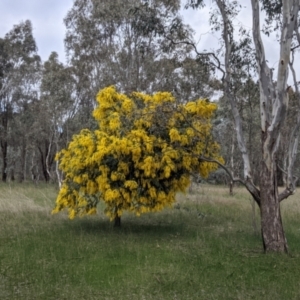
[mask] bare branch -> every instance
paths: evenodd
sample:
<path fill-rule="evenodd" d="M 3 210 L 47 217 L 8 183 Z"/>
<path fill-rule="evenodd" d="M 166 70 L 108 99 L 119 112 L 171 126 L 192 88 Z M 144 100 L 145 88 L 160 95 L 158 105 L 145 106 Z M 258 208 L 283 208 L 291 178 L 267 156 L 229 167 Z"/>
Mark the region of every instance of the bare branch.
<path fill-rule="evenodd" d="M 225 171 L 230 177 L 232 182 L 238 182 L 245 186 L 248 191 L 249 191 L 253 198 L 260 207 L 260 192 L 258 188 L 254 185 L 250 178 L 245 180 L 246 181 L 239 179 L 241 178 L 235 178 L 227 167 L 217 160 L 211 158 L 207 158 L 203 156 L 200 157 L 203 161 L 215 163 Z"/>
<path fill-rule="evenodd" d="M 196 46 L 193 42 L 189 41 L 182 41 L 176 42 L 171 38 L 168 36 L 165 37 L 173 44 L 176 45 L 182 44 L 191 46 L 194 50 L 197 56 L 211 56 L 217 62 L 215 63 L 211 61 L 210 62 L 211 65 L 216 68 L 223 74 L 222 79 L 223 80 L 225 76 L 225 72 L 221 66 L 221 63 L 215 53 L 211 52 L 199 52 Z"/>
<path fill-rule="evenodd" d="M 292 195 L 293 195 L 295 191 L 293 188 L 292 190 L 288 188 L 285 189 L 285 190 L 281 192 L 278 196 L 278 201 L 280 202 Z"/>
<path fill-rule="evenodd" d="M 238 182 L 242 184 L 242 185 L 246 185 L 244 181 L 242 179 L 234 177 L 232 174 L 232 173 L 227 167 L 217 160 L 210 158 L 206 158 L 208 157 L 200 156 L 201 160 L 208 162 L 215 163 L 224 170 L 225 170 L 225 171 L 229 176 L 232 182 Z"/>

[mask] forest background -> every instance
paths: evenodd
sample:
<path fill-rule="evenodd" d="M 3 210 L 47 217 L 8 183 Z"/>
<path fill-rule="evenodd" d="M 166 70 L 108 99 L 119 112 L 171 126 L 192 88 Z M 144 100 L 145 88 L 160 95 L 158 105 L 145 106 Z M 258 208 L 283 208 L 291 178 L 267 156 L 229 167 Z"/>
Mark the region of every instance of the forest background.
<path fill-rule="evenodd" d="M 73 7 L 65 17 L 64 22 L 66 33 L 64 42 L 67 58 L 66 62 L 61 62 L 57 52 L 52 52 L 46 61 L 42 61 L 33 34 L 36 30 L 30 20 L 21 22 L 9 30 L 1 39 L 1 147 L 0 169 L 2 181 L 15 180 L 40 180 L 48 182 L 57 180 L 57 171 L 54 159 L 55 153 L 66 146 L 74 133 L 78 133 L 83 128 L 90 128 L 94 126 L 91 112 L 95 105 L 95 96 L 99 89 L 114 83 L 121 91 L 129 92 L 139 90 L 151 93 L 159 90 L 172 92 L 179 101 L 189 101 L 198 98 L 209 98 L 219 103 L 219 109 L 215 119 L 215 135 L 221 145 L 223 157 L 235 175 L 242 172 L 242 160 L 239 152 L 230 109 L 223 97 L 221 77 L 209 63 L 208 59 L 196 55 L 193 44 L 199 52 L 199 47 L 211 50 L 214 45 L 215 51 L 222 55 L 223 47 L 219 32 L 209 22 L 210 3 L 202 10 L 183 9 L 185 3 L 178 1 L 167 1 L 172 7 L 171 11 L 162 1 L 161 10 L 155 9 L 151 12 L 165 31 L 158 32 L 156 28 L 152 28 L 147 35 L 141 37 L 141 32 L 133 32 L 134 22 L 140 16 L 132 11 L 132 7 L 123 7 L 116 1 L 112 7 L 104 1 L 106 17 L 92 16 L 88 1 L 75 1 Z M 254 183 L 257 160 L 260 137 L 256 134 L 259 123 L 259 101 L 258 84 L 253 77 L 251 58 L 253 51 L 248 51 L 248 58 L 241 63 L 248 68 L 248 73 L 243 71 L 241 80 L 235 84 L 239 94 L 239 109 L 244 121 L 244 127 L 254 167 Z M 196 14 L 201 25 L 196 32 L 181 20 L 182 13 L 191 22 Z M 245 17 L 245 10 L 241 10 L 237 23 L 249 35 L 249 21 Z M 212 182 L 227 183 L 230 178 L 220 169 L 212 178 Z M 283 147 L 278 156 L 281 167 L 286 166 L 287 153 Z M 293 109 L 291 109 L 287 120 L 286 131 L 293 120 Z M 283 185 L 285 177 L 284 173 L 278 170 L 278 181 Z M 98 39 L 93 38 L 100 32 L 101 27 L 108 31 Z M 181 44 L 174 44 L 173 41 L 189 41 L 193 45 Z M 133 6 L 144 5 L 145 1 L 132 1 Z M 83 13 L 79 13 L 80 5 L 87 5 Z M 143 13 L 150 14 L 145 5 Z M 111 27 L 106 26 L 107 22 L 111 22 Z M 177 18 L 178 24 L 172 23 Z M 210 42 L 203 45 L 203 40 Z M 174 28 L 181 29 L 175 33 Z M 267 52 L 271 44 L 267 44 Z M 201 20 L 206 14 L 206 20 Z M 291 108 L 296 104 L 292 102 Z"/>

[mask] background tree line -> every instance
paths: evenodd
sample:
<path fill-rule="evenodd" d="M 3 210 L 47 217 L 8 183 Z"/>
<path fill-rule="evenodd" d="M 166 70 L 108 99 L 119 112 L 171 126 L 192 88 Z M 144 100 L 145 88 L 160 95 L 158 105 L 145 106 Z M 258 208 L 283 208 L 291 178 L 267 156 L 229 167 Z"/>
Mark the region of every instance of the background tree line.
<path fill-rule="evenodd" d="M 184 24 L 180 16 L 180 5 L 187 4 L 191 6 L 202 5 L 202 1 L 192 1 L 182 3 L 178 0 L 156 0 L 148 1 L 138 0 L 114 1 L 113 5 L 108 1 L 76 0 L 64 20 L 67 31 L 65 39 L 65 45 L 68 60 L 66 64 L 59 61 L 58 53 L 53 52 L 45 62 L 41 61 L 32 32 L 32 23 L 28 20 L 16 25 L 0 40 L 0 133 L 1 152 L 0 167 L 2 181 L 13 180 L 32 180 L 55 181 L 60 175 L 54 159 L 55 153 L 67 145 L 72 135 L 79 132 L 81 128 L 95 128 L 91 113 L 95 106 L 95 96 L 100 89 L 113 84 L 122 92 L 142 91 L 148 93 L 159 91 L 171 91 L 179 101 L 187 101 L 199 98 L 212 98 L 220 104 L 214 123 L 215 135 L 222 147 L 222 153 L 227 165 L 236 176 L 243 174 L 243 160 L 238 145 L 230 104 L 223 94 L 224 84 L 218 75 L 218 62 L 213 60 L 211 56 L 196 52 L 193 40 L 194 32 L 188 25 Z M 239 30 L 239 38 L 232 47 L 231 66 L 232 70 L 231 89 L 241 116 L 246 143 L 248 147 L 254 182 L 259 183 L 258 167 L 260 154 L 259 111 L 259 86 L 256 76 L 255 53 L 250 33 L 241 26 Z M 289 127 L 296 119 L 297 96 L 295 88 L 290 88 L 290 107 L 285 125 L 282 131 L 282 141 L 277 158 L 283 170 L 287 164 L 287 151 L 283 148 L 289 137 Z M 230 183 L 230 178 L 221 168 L 211 176 L 211 182 Z M 219 13 L 216 9 L 211 16 L 211 24 L 213 31 L 221 30 L 222 24 Z M 277 172 L 278 182 L 283 185 L 286 180 L 285 173 L 279 168 Z M 299 158 L 294 163 L 299 170 Z M 270 6 L 269 11 L 276 9 Z"/>
<path fill-rule="evenodd" d="M 175 44 L 173 40 L 180 41 L 192 39 L 193 31 L 189 26 L 183 24 L 179 15 L 180 1 L 115 1 L 112 6 L 111 1 L 86 1 L 80 0 L 75 2 L 64 21 L 67 29 L 65 41 L 68 60 L 67 64 L 60 62 L 57 53 L 52 52 L 47 61 L 42 62 L 37 49 L 30 20 L 15 25 L 0 41 L 0 133 L 1 151 L 0 168 L 2 181 L 17 180 L 21 182 L 28 179 L 48 181 L 56 181 L 59 175 L 54 158 L 57 151 L 65 147 L 74 133 L 78 133 L 83 128 L 91 128 L 95 127 L 91 113 L 95 106 L 95 97 L 98 90 L 113 84 L 122 92 L 141 91 L 151 93 L 158 91 L 171 91 L 181 102 L 199 98 L 208 98 L 212 95 L 214 83 L 206 60 L 195 57 L 192 46 L 185 44 Z"/>

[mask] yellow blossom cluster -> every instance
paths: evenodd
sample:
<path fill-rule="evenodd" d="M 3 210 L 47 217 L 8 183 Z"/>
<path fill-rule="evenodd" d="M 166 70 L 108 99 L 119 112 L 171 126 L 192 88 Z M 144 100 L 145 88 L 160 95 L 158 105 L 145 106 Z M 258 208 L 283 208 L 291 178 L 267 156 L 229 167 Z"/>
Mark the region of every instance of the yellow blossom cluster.
<path fill-rule="evenodd" d="M 95 213 L 98 202 L 102 199 L 106 205 L 105 213 L 113 220 L 116 216 L 121 216 L 123 211 L 131 211 L 138 215 L 142 213 L 158 211 L 171 204 L 175 201 L 176 192 L 186 190 L 190 183 L 190 172 L 198 172 L 204 177 L 217 168 L 216 164 L 205 161 L 204 157 L 221 160 L 218 143 L 214 142 L 211 132 L 211 119 L 216 109 L 216 105 L 204 100 L 178 105 L 172 95 L 166 92 L 159 92 L 153 95 L 148 95 L 136 92 L 128 96 L 117 92 L 115 88 L 111 86 L 100 91 L 97 96 L 98 105 L 94 110 L 93 115 L 99 125 L 99 129 L 92 131 L 85 129 L 73 137 L 67 148 L 58 153 L 56 157 L 59 162 L 60 169 L 64 172 L 65 178 L 63 185 L 58 195 L 53 213 L 63 210 L 68 209 L 70 218 Z"/>

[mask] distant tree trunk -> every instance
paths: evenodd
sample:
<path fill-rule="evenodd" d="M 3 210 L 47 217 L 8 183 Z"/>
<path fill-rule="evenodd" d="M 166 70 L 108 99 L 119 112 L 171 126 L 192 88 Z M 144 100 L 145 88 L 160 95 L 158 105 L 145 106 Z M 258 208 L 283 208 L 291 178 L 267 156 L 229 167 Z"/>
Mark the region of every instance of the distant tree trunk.
<path fill-rule="evenodd" d="M 231 152 L 231 156 L 230 160 L 231 168 L 233 176 L 234 176 L 234 159 L 235 143 L 235 132 L 233 131 L 232 141 Z M 231 179 L 229 182 L 229 193 L 232 197 L 233 195 L 233 187 L 234 183 Z"/>
<path fill-rule="evenodd" d="M 16 156 L 17 156 L 15 153 L 15 149 L 11 149 L 12 153 L 13 154 L 11 159 L 10 162 L 9 167 L 9 171 L 10 181 L 15 181 L 15 177 L 16 163 L 16 158 L 17 160 Z"/>
<path fill-rule="evenodd" d="M 21 183 L 25 180 L 26 168 L 26 153 L 27 155 L 26 145 L 22 144 L 21 152 L 20 163 L 20 167 L 19 171 L 18 178 L 19 183 Z"/>
<path fill-rule="evenodd" d="M 46 164 L 43 153 L 41 152 L 43 151 L 40 151 L 41 155 L 41 162 L 43 175 L 46 182 L 49 182 L 50 178 L 48 173 L 47 170 Z"/>
<path fill-rule="evenodd" d="M 12 166 L 12 167 L 10 171 L 10 179 L 11 181 L 15 181 L 15 162 Z"/>
<path fill-rule="evenodd" d="M 229 192 L 230 196 L 233 196 L 233 188 L 234 182 L 231 180 L 230 179 L 229 186 Z"/>
<path fill-rule="evenodd" d="M 8 145 L 6 141 L 2 141 L 1 143 L 2 157 L 2 181 L 5 182 L 7 181 L 7 155 Z"/>
<path fill-rule="evenodd" d="M 45 149 L 45 153 L 43 150 L 39 145 L 38 149 L 40 153 L 40 156 L 42 168 L 43 175 L 46 182 L 49 182 L 51 178 L 50 177 L 49 171 L 48 169 L 48 165 L 47 161 L 49 153 L 48 151 L 50 151 L 49 146 L 49 144 L 46 140 L 44 143 Z M 51 157 L 51 161 L 49 165 L 52 164 L 53 159 Z"/>
<path fill-rule="evenodd" d="M 30 167 L 31 175 L 32 179 L 35 184 L 36 186 L 39 180 L 39 172 L 36 159 L 35 158 L 35 152 L 33 149 L 31 160 L 31 169 Z"/>

